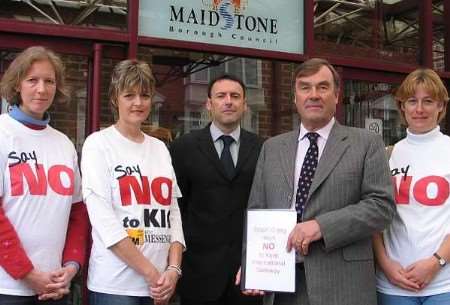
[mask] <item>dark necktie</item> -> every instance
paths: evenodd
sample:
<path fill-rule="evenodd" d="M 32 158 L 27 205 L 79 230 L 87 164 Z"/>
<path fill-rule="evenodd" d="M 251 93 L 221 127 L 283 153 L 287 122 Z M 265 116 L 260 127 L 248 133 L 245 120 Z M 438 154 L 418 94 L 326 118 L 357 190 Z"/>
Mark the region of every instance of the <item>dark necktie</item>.
<path fill-rule="evenodd" d="M 229 178 L 231 179 L 234 175 L 235 168 L 233 160 L 231 154 L 230 150 L 230 146 L 234 141 L 234 139 L 230 136 L 226 135 L 222 135 L 220 138 L 223 142 L 224 145 L 223 148 L 220 158 L 223 164 L 228 177 Z"/>
<path fill-rule="evenodd" d="M 318 162 L 318 149 L 317 140 L 320 134 L 314 133 L 307 133 L 306 136 L 309 140 L 310 144 L 304 159 L 301 170 L 298 182 L 295 205 L 297 213 L 297 222 L 301 222 L 302 217 L 305 206 L 312 181 Z"/>

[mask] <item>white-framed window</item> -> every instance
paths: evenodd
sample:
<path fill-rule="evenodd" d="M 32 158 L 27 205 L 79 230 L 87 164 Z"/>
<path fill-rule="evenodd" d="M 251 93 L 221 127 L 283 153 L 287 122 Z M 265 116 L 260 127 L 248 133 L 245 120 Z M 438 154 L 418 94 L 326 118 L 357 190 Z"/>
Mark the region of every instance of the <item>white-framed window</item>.
<path fill-rule="evenodd" d="M 208 83 L 209 76 L 208 75 L 208 69 L 203 69 L 199 71 L 191 74 L 191 81 L 193 82 L 204 83 Z"/>
<path fill-rule="evenodd" d="M 193 130 L 196 130 L 204 128 L 210 120 L 208 112 L 205 107 L 197 105 L 185 105 L 184 112 L 184 116 L 180 118 L 184 123 L 184 133 L 187 133 Z"/>
<path fill-rule="evenodd" d="M 194 111 L 190 113 L 190 130 L 200 129 L 202 127 L 201 116 L 201 112 L 195 111 Z"/>

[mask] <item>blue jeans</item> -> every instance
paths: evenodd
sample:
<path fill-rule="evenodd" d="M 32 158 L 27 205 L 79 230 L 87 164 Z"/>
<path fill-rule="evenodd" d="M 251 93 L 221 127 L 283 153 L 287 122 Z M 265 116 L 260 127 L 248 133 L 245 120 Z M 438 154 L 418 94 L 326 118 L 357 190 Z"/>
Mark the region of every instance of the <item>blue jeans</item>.
<path fill-rule="evenodd" d="M 131 296 L 119 295 L 109 294 L 91 291 L 89 291 L 89 304 L 92 305 L 154 305 L 153 299 L 149 297 L 143 297 Z"/>
<path fill-rule="evenodd" d="M 68 297 L 66 296 L 59 300 L 53 301 L 54 300 L 44 301 L 40 301 L 37 296 L 24 296 L 6 295 L 0 294 L 0 304 L 3 305 L 67 305 L 68 303 Z"/>
<path fill-rule="evenodd" d="M 445 293 L 427 296 L 422 297 L 402 296 L 384 294 L 379 292 L 377 294 L 378 301 L 378 305 L 443 305 L 450 304 L 450 293 Z"/>

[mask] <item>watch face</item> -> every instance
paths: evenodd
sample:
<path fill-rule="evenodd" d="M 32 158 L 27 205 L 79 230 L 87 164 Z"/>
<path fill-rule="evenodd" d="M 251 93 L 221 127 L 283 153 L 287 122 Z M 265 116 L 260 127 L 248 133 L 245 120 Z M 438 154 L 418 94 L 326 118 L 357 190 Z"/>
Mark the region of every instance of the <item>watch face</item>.
<path fill-rule="evenodd" d="M 440 266 L 445 266 L 446 264 L 445 260 L 441 258 L 440 260 L 439 258 L 439 262 Z"/>

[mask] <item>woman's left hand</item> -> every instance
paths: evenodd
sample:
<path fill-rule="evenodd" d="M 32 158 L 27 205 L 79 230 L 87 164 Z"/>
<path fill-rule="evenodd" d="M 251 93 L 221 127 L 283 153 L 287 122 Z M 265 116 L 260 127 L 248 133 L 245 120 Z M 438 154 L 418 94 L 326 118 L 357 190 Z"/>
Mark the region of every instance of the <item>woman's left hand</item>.
<path fill-rule="evenodd" d="M 438 272 L 439 272 L 441 268 L 438 262 L 433 256 L 429 258 L 420 260 L 412 264 L 405 269 L 406 272 L 405 275 L 408 279 L 418 284 L 421 289 L 425 288 L 433 279 Z"/>
<path fill-rule="evenodd" d="M 71 281 L 77 272 L 77 268 L 70 264 L 66 266 L 54 271 L 50 272 L 52 283 L 47 285 L 46 287 L 50 292 L 39 295 L 39 300 L 47 300 L 51 299 L 56 300 L 62 298 L 66 294 L 70 293 L 70 287 Z"/>
<path fill-rule="evenodd" d="M 155 305 L 162 305 L 167 304 L 170 299 L 174 293 L 179 276 L 174 270 L 167 270 L 163 272 L 157 282 L 157 285 L 154 287 L 150 287 L 150 291 L 153 298 L 155 302 Z"/>

